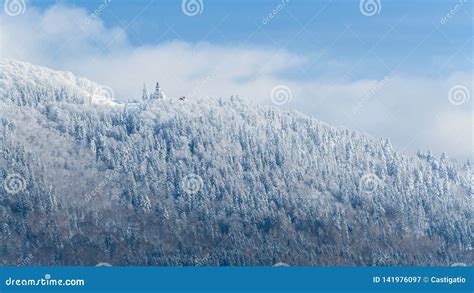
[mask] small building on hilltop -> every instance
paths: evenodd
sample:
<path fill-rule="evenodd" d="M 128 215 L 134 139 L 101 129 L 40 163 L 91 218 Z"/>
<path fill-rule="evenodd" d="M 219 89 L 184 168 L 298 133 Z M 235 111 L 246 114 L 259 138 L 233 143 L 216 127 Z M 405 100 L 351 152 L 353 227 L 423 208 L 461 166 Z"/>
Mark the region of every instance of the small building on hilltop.
<path fill-rule="evenodd" d="M 159 84 L 157 81 L 154 93 L 150 94 L 149 93 L 146 84 L 144 84 L 142 98 L 144 100 L 148 100 L 165 99 L 166 97 Z"/>

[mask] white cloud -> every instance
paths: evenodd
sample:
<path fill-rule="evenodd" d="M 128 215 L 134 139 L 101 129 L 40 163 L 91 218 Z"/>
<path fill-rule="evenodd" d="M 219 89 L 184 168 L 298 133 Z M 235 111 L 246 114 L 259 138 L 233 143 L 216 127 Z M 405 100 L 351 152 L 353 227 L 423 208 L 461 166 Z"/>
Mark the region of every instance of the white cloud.
<path fill-rule="evenodd" d="M 87 24 L 88 15 L 85 10 L 77 8 L 72 8 L 61 6 L 53 6 L 44 12 L 29 6 L 26 13 L 21 16 L 13 17 L 3 16 L 1 20 L 2 53 L 10 57 L 21 59 L 28 59 L 39 62 L 46 63 L 52 63 L 54 58 L 59 58 L 59 62 L 76 57 L 83 58 L 89 55 L 98 54 L 113 40 L 114 49 L 127 46 L 126 37 L 122 30 L 118 28 L 105 28 L 101 21 L 95 21 Z"/>
<path fill-rule="evenodd" d="M 466 154 L 473 154 L 473 144 L 474 126 L 472 113 L 466 112 L 454 111 L 452 112 L 446 112 L 442 114 L 439 119 L 436 120 L 435 123 L 431 129 L 431 132 L 427 133 L 427 140 L 430 140 L 434 142 L 442 142 L 442 146 L 452 152 L 448 152 L 451 156 L 458 157 L 466 156 Z"/>
<path fill-rule="evenodd" d="M 178 97 L 184 95 L 221 96 L 240 95 L 261 103 L 271 103 L 270 95 L 272 88 L 278 85 L 284 85 L 290 88 L 293 96 L 292 101 L 283 107 L 297 109 L 304 113 L 330 123 L 390 138 L 397 146 L 413 150 L 419 148 L 424 150 L 431 149 L 438 153 L 445 151 L 458 158 L 472 157 L 472 101 L 459 106 L 450 105 L 447 95 L 450 87 L 456 84 L 467 85 L 473 96 L 472 73 L 456 72 L 442 80 L 403 76 L 391 76 L 385 81 L 369 80 L 347 81 L 321 79 L 305 80 L 289 79 L 286 73 L 313 62 L 312 57 L 266 47 L 232 47 L 201 43 L 195 44 L 178 41 L 162 43 L 154 47 L 134 47 L 128 42 L 126 34 L 121 28 L 104 26 L 99 17 L 92 21 L 85 9 L 55 5 L 43 12 L 30 6 L 25 14 L 17 17 L 2 16 L 0 20 L 0 53 L 2 57 L 19 59 L 61 70 L 67 70 L 112 87 L 119 98 L 138 97 L 144 81 L 151 87 L 158 79 L 169 97 Z M 338 60 L 320 60 L 328 64 L 337 64 L 337 71 L 345 66 Z"/>

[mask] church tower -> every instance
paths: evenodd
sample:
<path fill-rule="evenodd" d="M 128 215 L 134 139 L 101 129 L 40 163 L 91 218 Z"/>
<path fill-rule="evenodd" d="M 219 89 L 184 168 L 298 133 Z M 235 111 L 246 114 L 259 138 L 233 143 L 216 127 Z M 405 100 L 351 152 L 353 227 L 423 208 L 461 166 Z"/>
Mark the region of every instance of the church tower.
<path fill-rule="evenodd" d="M 160 87 L 159 82 L 157 82 L 156 85 L 155 91 L 151 98 L 154 99 L 164 99 L 165 97 L 165 95 L 162 91 Z"/>

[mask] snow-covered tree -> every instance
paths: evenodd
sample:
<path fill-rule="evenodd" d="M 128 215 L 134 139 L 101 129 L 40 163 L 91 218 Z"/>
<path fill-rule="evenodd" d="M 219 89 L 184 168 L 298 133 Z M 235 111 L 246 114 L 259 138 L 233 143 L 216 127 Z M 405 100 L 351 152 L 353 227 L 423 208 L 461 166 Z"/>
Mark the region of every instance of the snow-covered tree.
<path fill-rule="evenodd" d="M 116 101 L 83 103 L 97 84 L 66 73 L 3 59 L 0 63 L 0 226 L 1 265 L 15 265 L 20 258 L 33 252 L 32 264 L 55 265 L 93 265 L 101 261 L 119 265 L 272 265 L 279 262 L 297 265 L 445 265 L 455 261 L 473 264 L 472 171 L 470 163 L 459 164 L 445 155 L 438 157 L 431 152 L 412 154 L 398 150 L 387 140 L 381 140 L 346 129 L 337 128 L 297 113 L 282 112 L 273 108 L 255 105 L 241 98 L 193 99 L 184 103 L 170 99 L 156 99 L 128 107 Z"/>

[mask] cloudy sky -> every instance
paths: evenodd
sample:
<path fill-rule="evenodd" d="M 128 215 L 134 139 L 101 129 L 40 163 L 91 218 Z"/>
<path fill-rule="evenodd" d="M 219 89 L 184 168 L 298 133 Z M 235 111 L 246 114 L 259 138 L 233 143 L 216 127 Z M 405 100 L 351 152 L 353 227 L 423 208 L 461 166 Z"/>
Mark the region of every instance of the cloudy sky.
<path fill-rule="evenodd" d="M 3 9 L 0 13 L 0 56 L 26 61 L 60 70 L 67 70 L 111 87 L 117 100 L 140 96 L 144 81 L 151 88 L 157 79 L 168 96 L 223 96 L 238 95 L 254 101 L 284 109 L 294 109 L 323 121 L 357 130 L 378 137 L 388 137 L 399 148 L 411 151 L 431 150 L 437 154 L 446 151 L 450 157 L 460 160 L 473 157 L 473 0 L 467 0 L 403 0 L 320 1 L 312 0 L 241 1 L 197 0 L 171 1 L 148 0 L 127 1 L 113 0 L 81 1 L 53 1 L 3 0 Z"/>

